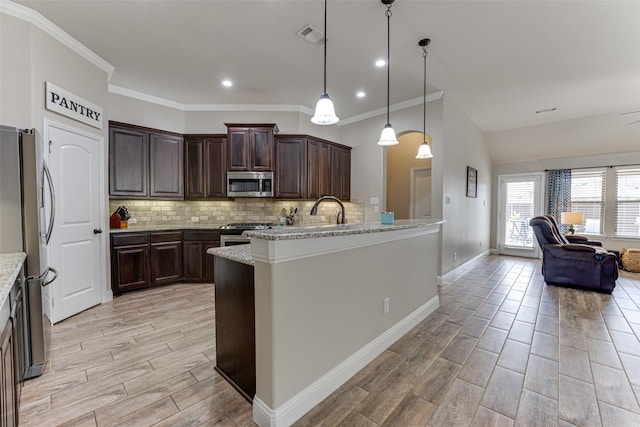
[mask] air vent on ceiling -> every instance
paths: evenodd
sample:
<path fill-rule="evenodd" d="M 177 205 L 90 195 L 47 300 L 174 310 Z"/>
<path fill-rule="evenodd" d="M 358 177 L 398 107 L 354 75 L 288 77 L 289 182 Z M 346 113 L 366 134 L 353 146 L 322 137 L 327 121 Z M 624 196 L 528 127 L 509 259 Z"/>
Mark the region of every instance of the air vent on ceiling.
<path fill-rule="evenodd" d="M 535 111 L 535 114 L 540 114 L 552 112 L 557 111 L 557 107 L 551 107 L 547 108 L 543 108 Z"/>
<path fill-rule="evenodd" d="M 313 45 L 319 46 L 323 45 L 324 41 L 324 34 L 310 24 L 306 25 L 296 33 L 297 35 Z"/>

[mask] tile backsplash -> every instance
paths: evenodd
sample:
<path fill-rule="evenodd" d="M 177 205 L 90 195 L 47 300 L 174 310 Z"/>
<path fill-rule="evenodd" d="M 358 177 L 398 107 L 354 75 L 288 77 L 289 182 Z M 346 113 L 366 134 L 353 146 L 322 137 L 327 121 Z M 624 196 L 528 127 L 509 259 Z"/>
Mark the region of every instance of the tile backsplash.
<path fill-rule="evenodd" d="M 281 213 L 284 208 L 288 216 L 291 209 L 299 208 L 295 218 L 294 226 L 307 226 L 314 225 L 335 224 L 337 215 L 340 208 L 337 203 L 325 201 L 320 204 L 318 210 L 318 215 L 314 216 L 308 215 L 315 201 L 284 201 L 272 199 L 252 198 L 238 198 L 233 200 L 211 201 L 178 200 L 174 201 L 140 200 L 109 200 L 109 216 L 121 205 L 126 206 L 131 216 L 128 228 L 171 225 L 181 226 L 204 225 L 217 226 L 233 222 L 268 222 L 276 224 L 280 222 Z M 364 221 L 364 203 L 345 202 L 346 216 L 346 223 L 360 223 Z"/>

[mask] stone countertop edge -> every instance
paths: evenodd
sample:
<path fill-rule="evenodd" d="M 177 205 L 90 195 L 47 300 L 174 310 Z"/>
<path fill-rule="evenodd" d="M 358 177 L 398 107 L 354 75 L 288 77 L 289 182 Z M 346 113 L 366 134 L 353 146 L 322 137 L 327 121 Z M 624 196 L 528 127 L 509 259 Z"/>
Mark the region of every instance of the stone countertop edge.
<path fill-rule="evenodd" d="M 244 244 L 242 245 L 235 245 L 223 247 L 215 248 L 211 248 L 207 250 L 207 254 L 217 256 L 241 263 L 252 266 L 254 266 L 254 260 L 251 254 L 251 244 Z"/>
<path fill-rule="evenodd" d="M 15 253 L 6 253 L 0 254 L 0 307 L 4 304 L 12 288 L 26 258 L 26 254 L 22 252 L 17 252 Z"/>
<path fill-rule="evenodd" d="M 212 224 L 210 225 L 159 225 L 155 226 L 133 227 L 121 229 L 113 228 L 109 230 L 111 234 L 129 233 L 142 232 L 165 231 L 177 231 L 192 230 L 196 231 L 200 230 L 205 231 L 215 231 L 220 229 L 223 224 Z"/>
<path fill-rule="evenodd" d="M 278 227 L 267 230 L 262 230 L 246 231 L 242 234 L 249 237 L 267 240 L 290 240 L 311 238 L 341 236 L 392 231 L 424 227 L 441 224 L 445 222 L 444 220 L 431 219 L 433 220 L 397 220 L 392 224 L 383 224 L 376 222 L 336 225 L 309 227 Z"/>

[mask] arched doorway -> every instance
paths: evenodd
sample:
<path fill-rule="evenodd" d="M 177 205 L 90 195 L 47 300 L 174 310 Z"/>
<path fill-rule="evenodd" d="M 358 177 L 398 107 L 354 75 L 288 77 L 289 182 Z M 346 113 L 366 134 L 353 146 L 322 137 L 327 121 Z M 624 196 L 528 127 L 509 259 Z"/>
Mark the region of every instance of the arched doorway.
<path fill-rule="evenodd" d="M 399 145 L 388 147 L 386 153 L 386 210 L 394 213 L 395 219 L 404 219 L 429 217 L 431 212 L 431 159 L 415 159 L 419 146 L 424 140 L 424 133 L 412 131 L 398 136 Z M 431 139 L 427 134 L 427 140 L 431 145 Z"/>

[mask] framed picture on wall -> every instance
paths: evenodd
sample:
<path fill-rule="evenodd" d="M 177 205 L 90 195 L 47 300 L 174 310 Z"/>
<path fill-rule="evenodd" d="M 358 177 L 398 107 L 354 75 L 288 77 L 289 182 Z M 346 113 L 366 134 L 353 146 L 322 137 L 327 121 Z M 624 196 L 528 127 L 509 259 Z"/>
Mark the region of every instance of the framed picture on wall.
<path fill-rule="evenodd" d="M 477 170 L 473 168 L 468 166 L 467 169 L 467 180 L 466 197 L 477 198 Z"/>

